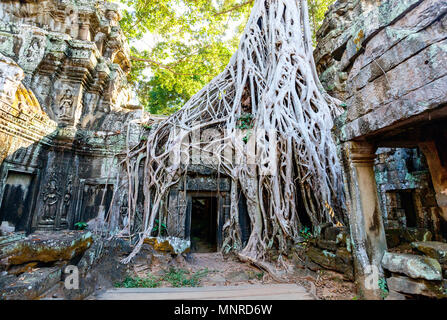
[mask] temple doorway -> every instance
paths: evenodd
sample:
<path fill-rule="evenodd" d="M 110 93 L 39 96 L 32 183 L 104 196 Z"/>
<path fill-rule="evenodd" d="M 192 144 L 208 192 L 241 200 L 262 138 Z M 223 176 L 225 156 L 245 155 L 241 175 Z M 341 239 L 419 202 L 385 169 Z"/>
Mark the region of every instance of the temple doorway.
<path fill-rule="evenodd" d="M 191 216 L 191 251 L 195 253 L 216 252 L 217 250 L 217 229 L 218 225 L 217 221 L 218 211 L 218 204 L 217 197 L 213 196 L 200 196 L 196 197 L 192 197 Z"/>

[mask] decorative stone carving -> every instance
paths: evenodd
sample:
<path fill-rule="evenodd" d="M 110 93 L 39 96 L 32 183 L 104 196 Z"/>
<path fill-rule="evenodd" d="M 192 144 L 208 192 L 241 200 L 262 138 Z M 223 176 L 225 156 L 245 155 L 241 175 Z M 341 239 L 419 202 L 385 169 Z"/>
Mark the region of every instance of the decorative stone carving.
<path fill-rule="evenodd" d="M 62 119 L 66 118 L 70 119 L 73 115 L 73 106 L 74 100 L 73 95 L 70 89 L 66 89 L 65 92 L 60 101 L 59 114 L 59 118 Z"/>
<path fill-rule="evenodd" d="M 63 206 L 62 206 L 60 222 L 61 227 L 65 227 L 69 224 L 67 219 L 71 203 L 73 188 L 73 179 L 72 175 L 69 175 L 67 183 L 67 186 L 66 191 L 63 198 Z"/>
<path fill-rule="evenodd" d="M 55 222 L 61 198 L 61 194 L 58 190 L 58 186 L 59 182 L 57 178 L 56 174 L 52 174 L 46 186 L 43 196 L 43 204 L 44 202 L 43 210 L 43 214 L 41 220 L 41 224 L 48 225 L 53 225 Z"/>
<path fill-rule="evenodd" d="M 114 178 L 121 169 L 114 160 L 114 156 L 126 148 L 126 127 L 131 120 L 142 116 L 141 110 L 131 110 L 126 108 L 130 98 L 130 89 L 127 83 L 127 76 L 130 66 L 130 50 L 119 26 L 120 15 L 117 5 L 104 0 L 35 0 L 31 1 L 7 0 L 0 3 L 0 161 L 7 161 L 8 166 L 0 166 L 0 177 L 5 176 L 7 168 L 35 173 L 36 192 L 32 196 L 34 212 L 30 214 L 29 228 L 41 230 L 65 229 L 80 221 L 79 200 L 83 195 L 75 181 Z M 104 214 L 105 206 L 94 204 L 90 210 L 91 215 Z M 127 203 L 121 207 L 122 216 L 121 224 L 127 224 Z M 123 199 L 128 196 L 123 192 L 115 199 Z M 137 224 L 141 224 L 141 216 L 136 216 Z M 0 180 L 0 198 L 3 189 Z M 112 229 L 119 222 L 114 220 Z M 118 211 L 120 201 L 116 201 Z"/>

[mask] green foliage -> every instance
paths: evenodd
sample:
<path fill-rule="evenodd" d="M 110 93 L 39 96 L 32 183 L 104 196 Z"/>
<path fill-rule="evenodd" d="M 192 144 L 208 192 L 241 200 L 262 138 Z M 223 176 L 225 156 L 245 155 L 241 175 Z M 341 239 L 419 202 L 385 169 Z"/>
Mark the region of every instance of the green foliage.
<path fill-rule="evenodd" d="M 254 118 L 253 114 L 249 113 L 244 113 L 238 118 L 236 127 L 241 130 L 252 129 L 254 126 L 253 120 Z M 248 141 L 252 133 L 250 130 L 249 130 L 246 135 L 242 138 L 242 141 L 246 144 Z"/>
<path fill-rule="evenodd" d="M 120 0 L 127 8 L 123 13 L 123 18 L 120 23 L 123 31 L 130 41 L 133 60 L 131 73 L 128 80 L 132 83 L 141 102 L 147 110 L 154 114 L 171 114 L 180 108 L 189 98 L 223 70 L 236 49 L 251 8 L 253 1 L 239 0 L 219 0 L 215 1 L 203 0 Z M 144 72 L 146 68 L 150 68 L 150 73 Z M 135 40 L 140 40 L 138 47 Z"/>
<path fill-rule="evenodd" d="M 382 299 L 384 299 L 388 296 L 389 292 L 387 285 L 386 279 L 384 278 L 380 278 L 378 281 L 378 285 L 381 291 L 380 296 L 381 294 Z"/>
<path fill-rule="evenodd" d="M 208 269 L 204 269 L 196 272 L 192 274 L 188 271 L 181 269 L 177 269 L 172 267 L 168 270 L 164 270 L 164 275 L 158 277 L 150 274 L 143 278 L 138 276 L 136 277 L 129 275 L 121 282 L 117 282 L 113 285 L 118 288 L 156 288 L 161 286 L 163 282 L 167 282 L 174 287 L 195 287 L 200 286 L 201 278 L 205 277 L 208 273 Z"/>
<path fill-rule="evenodd" d="M 152 126 L 147 124 L 143 124 L 141 125 L 144 129 L 149 130 L 153 129 L 152 128 Z"/>
<path fill-rule="evenodd" d="M 76 222 L 78 223 L 74 223 L 76 224 L 74 225 L 77 230 L 85 230 L 88 226 L 89 225 L 85 222 Z"/>
<path fill-rule="evenodd" d="M 154 226 L 152 230 L 153 232 L 157 232 L 159 229 L 160 226 L 160 234 L 164 234 L 165 233 L 167 228 L 166 224 L 162 223 L 160 224 L 159 220 L 157 219 L 155 219 L 155 221 Z"/>
<path fill-rule="evenodd" d="M 152 275 L 148 274 L 149 275 L 145 278 L 127 276 L 123 282 L 118 282 L 114 284 L 115 287 L 120 288 L 154 288 L 159 287 L 161 283 L 159 279 Z"/>
<path fill-rule="evenodd" d="M 132 68 L 128 78 L 136 93 L 141 103 L 149 113 L 168 115 L 177 111 L 200 89 L 223 70 L 236 50 L 242 33 L 249 16 L 254 0 L 119 0 L 124 5 L 123 18 L 120 22 L 121 28 L 129 40 L 131 48 Z M 309 7 L 310 23 L 315 39 L 315 32 L 321 26 L 327 7 L 336 0 L 308 0 Z"/>
<path fill-rule="evenodd" d="M 309 227 L 306 226 L 304 227 L 300 230 L 300 235 L 306 240 L 308 240 L 312 238 L 313 236 Z"/>
<path fill-rule="evenodd" d="M 189 275 L 191 273 L 182 269 L 178 269 L 171 267 L 169 270 L 165 271 L 165 274 L 162 279 L 168 282 L 174 287 L 196 287 L 200 285 L 201 278 L 202 278 L 208 274 L 208 269 L 204 269 Z"/>
<path fill-rule="evenodd" d="M 250 130 L 246 135 L 246 136 L 243 137 L 242 140 L 245 144 L 248 143 L 250 137 L 252 133 Z"/>
<path fill-rule="evenodd" d="M 316 34 L 317 30 L 321 27 L 323 21 L 326 13 L 330 5 L 334 3 L 336 1 L 334 0 L 308 0 L 309 16 L 311 29 L 313 33 L 313 37 L 314 45 L 316 44 Z"/>
<path fill-rule="evenodd" d="M 253 122 L 254 117 L 253 114 L 249 113 L 243 113 L 238 119 L 238 123 L 237 128 L 244 130 L 245 129 L 249 129 L 253 128 L 254 125 Z"/>

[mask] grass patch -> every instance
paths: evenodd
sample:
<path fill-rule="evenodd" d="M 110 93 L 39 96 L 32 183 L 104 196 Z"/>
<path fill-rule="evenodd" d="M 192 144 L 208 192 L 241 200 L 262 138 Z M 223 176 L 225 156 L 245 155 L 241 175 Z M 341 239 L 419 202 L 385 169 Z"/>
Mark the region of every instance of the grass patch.
<path fill-rule="evenodd" d="M 147 278 L 135 277 L 127 276 L 123 282 L 119 282 L 115 283 L 115 287 L 120 288 L 155 288 L 160 286 L 161 284 L 160 280 L 155 277 L 155 276 L 148 274 Z"/>
<path fill-rule="evenodd" d="M 209 273 L 208 269 L 201 270 L 196 272 L 192 274 L 188 271 L 181 269 L 170 268 L 169 270 L 165 270 L 165 274 L 161 279 L 169 283 L 174 287 L 196 287 L 200 285 L 201 279 Z"/>
<path fill-rule="evenodd" d="M 178 269 L 172 267 L 169 269 L 164 271 L 164 275 L 157 277 L 153 275 L 149 274 L 145 278 L 132 276 L 128 275 L 123 282 L 117 282 L 113 285 L 118 288 L 156 288 L 161 286 L 163 282 L 167 282 L 173 287 L 196 287 L 200 285 L 201 279 L 209 273 L 209 269 L 204 269 L 191 274 L 188 270 Z"/>

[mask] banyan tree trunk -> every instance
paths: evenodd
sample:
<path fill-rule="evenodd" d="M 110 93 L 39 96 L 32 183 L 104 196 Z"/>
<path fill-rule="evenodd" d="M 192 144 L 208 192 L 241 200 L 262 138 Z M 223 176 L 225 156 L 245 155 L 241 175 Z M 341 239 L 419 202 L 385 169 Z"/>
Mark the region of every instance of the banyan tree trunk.
<path fill-rule="evenodd" d="M 231 196 L 234 201 L 240 192 L 244 193 L 252 228 L 250 237 L 246 246 L 242 249 L 238 220 L 238 206 L 232 201 L 229 220 L 224 225 L 224 250 L 236 250 L 242 259 L 254 262 L 264 261 L 268 248 L 286 249 L 287 242 L 299 239 L 301 224 L 300 217 L 307 216 L 314 226 L 325 222 L 340 223 L 344 221 L 341 208 L 342 203 L 341 170 L 331 132 L 334 118 L 339 112 L 337 101 L 328 96 L 321 87 L 316 72 L 312 52 L 312 42 L 307 9 L 307 0 L 256 0 L 238 48 L 225 70 L 188 101 L 184 107 L 153 129 L 143 147 L 137 152 L 145 155 L 145 175 L 140 183 L 144 183 L 145 197 L 151 196 L 152 206 L 146 205 L 143 211 L 148 223 L 134 251 L 124 262 L 128 262 L 140 248 L 144 238 L 150 235 L 161 204 L 168 199 L 169 189 L 188 173 L 188 165 L 183 161 L 174 161 L 188 157 L 188 150 L 197 150 L 206 144 L 214 150 L 214 160 L 208 165 L 231 178 L 232 184 Z M 195 141 L 191 138 L 198 131 L 215 128 L 220 134 L 209 141 Z M 129 164 L 129 179 L 136 179 L 138 166 Z M 129 153 L 131 163 L 142 159 L 135 153 Z M 129 201 L 130 212 L 134 212 L 135 201 Z"/>

